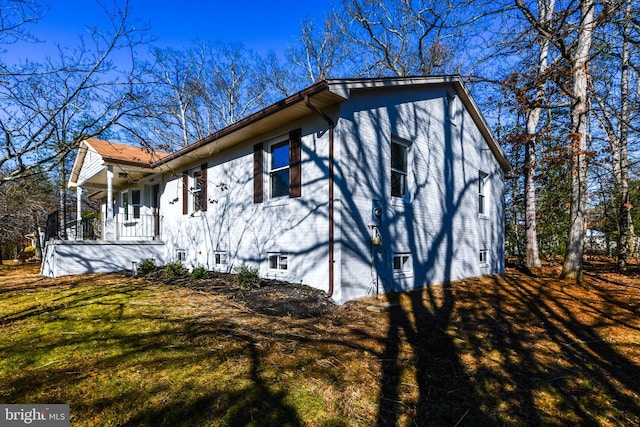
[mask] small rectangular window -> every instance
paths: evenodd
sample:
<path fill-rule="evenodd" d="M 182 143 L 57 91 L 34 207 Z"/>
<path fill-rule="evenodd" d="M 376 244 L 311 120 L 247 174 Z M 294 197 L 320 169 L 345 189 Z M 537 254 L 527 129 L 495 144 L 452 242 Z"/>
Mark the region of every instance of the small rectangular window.
<path fill-rule="evenodd" d="M 411 257 L 410 253 L 394 253 L 393 258 L 393 269 L 394 277 L 401 277 L 408 276 L 412 274 L 412 266 Z"/>
<path fill-rule="evenodd" d="M 270 168 L 269 172 L 270 188 L 270 197 L 273 198 L 281 197 L 289 195 L 290 179 L 290 149 L 288 140 L 283 142 L 272 144 L 270 147 Z"/>
<path fill-rule="evenodd" d="M 283 271 L 288 271 L 288 257 L 286 253 L 268 253 L 268 264 L 270 270 Z"/>
<path fill-rule="evenodd" d="M 186 255 L 186 250 L 182 249 L 177 249 L 176 252 L 176 260 L 184 263 L 184 261 L 185 263 L 187 258 Z"/>
<path fill-rule="evenodd" d="M 225 251 L 216 251 L 214 255 L 214 263 L 216 267 L 221 268 L 226 268 L 227 262 L 227 252 Z"/>
<path fill-rule="evenodd" d="M 488 253 L 487 249 L 481 249 L 479 252 L 479 261 L 481 265 L 486 265 L 488 262 Z"/>
<path fill-rule="evenodd" d="M 487 215 L 487 194 L 486 196 L 488 174 L 487 174 L 479 170 L 478 189 L 479 199 L 478 211 L 480 215 Z"/>
<path fill-rule="evenodd" d="M 404 198 L 407 194 L 407 145 L 396 141 L 392 141 L 391 146 L 391 195 L 394 197 Z"/>

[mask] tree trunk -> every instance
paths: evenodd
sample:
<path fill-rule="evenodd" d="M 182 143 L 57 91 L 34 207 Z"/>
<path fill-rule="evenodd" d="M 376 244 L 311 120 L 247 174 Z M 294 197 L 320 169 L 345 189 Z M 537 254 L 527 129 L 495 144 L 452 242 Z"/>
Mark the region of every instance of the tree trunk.
<path fill-rule="evenodd" d="M 535 176 L 537 165 L 536 151 L 537 129 L 541 112 L 541 105 L 544 99 L 544 90 L 546 79 L 543 77 L 547 69 L 548 63 L 549 41 L 546 37 L 539 36 L 539 46 L 538 69 L 537 76 L 540 81 L 537 85 L 536 93 L 532 105 L 527 111 L 526 124 L 527 138 L 525 150 L 525 217 L 526 239 L 526 268 L 541 267 L 537 234 L 537 208 L 536 199 Z M 555 0 L 538 0 L 538 7 L 539 13 L 538 20 L 544 24 L 548 23 L 552 18 L 555 6 Z"/>
<path fill-rule="evenodd" d="M 584 252 L 584 243 L 586 231 L 587 175 L 587 136 L 586 115 L 588 107 L 587 90 L 589 57 L 595 24 L 594 17 L 595 0 L 581 0 L 581 24 L 578 30 L 578 38 L 576 50 L 572 59 L 573 81 L 571 111 L 571 127 L 570 144 L 572 180 L 570 216 L 570 224 L 567 239 L 565 256 L 561 278 L 575 279 L 579 281 L 582 279 L 582 260 Z"/>
<path fill-rule="evenodd" d="M 67 229 L 67 199 L 66 176 L 66 166 L 64 161 L 60 164 L 59 175 L 59 180 L 60 196 L 59 200 L 60 212 L 62 216 L 60 223 L 61 230 L 58 230 L 61 232 L 61 236 L 63 240 L 68 240 Z"/>
<path fill-rule="evenodd" d="M 536 166 L 535 139 L 535 135 L 528 132 L 528 139 L 526 143 L 525 160 L 525 217 L 526 239 L 526 259 L 525 264 L 527 268 L 537 267 L 541 267 L 541 262 L 539 256 L 539 249 L 537 237 L 537 225 L 536 216 L 537 212 L 536 205 L 535 172 Z M 529 123 L 532 119 L 527 119 L 527 126 L 529 129 Z"/>
<path fill-rule="evenodd" d="M 42 260 L 42 249 L 40 235 L 40 230 L 38 222 L 38 218 L 36 213 L 33 213 L 34 229 L 35 256 L 35 258 L 37 262 L 41 262 Z"/>
<path fill-rule="evenodd" d="M 620 117 L 618 121 L 619 129 L 619 135 L 618 146 L 613 150 L 618 154 L 619 168 L 618 185 L 620 193 L 620 206 L 618 228 L 619 228 L 618 251 L 618 268 L 622 271 L 626 271 L 629 252 L 633 250 L 633 240 L 634 236 L 632 219 L 631 214 L 631 206 L 629 198 L 629 170 L 628 147 L 629 103 L 629 62 L 630 58 L 629 51 L 629 22 L 631 18 L 631 1 L 627 1 L 624 13 L 624 18 L 623 41 L 621 63 L 621 87 L 620 91 L 621 99 L 621 106 Z"/>

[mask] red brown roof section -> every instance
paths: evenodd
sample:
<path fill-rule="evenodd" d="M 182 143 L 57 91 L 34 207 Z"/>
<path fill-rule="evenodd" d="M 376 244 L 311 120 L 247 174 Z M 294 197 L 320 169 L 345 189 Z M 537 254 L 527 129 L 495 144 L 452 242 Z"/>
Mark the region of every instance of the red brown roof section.
<path fill-rule="evenodd" d="M 90 138 L 85 141 L 106 161 L 111 161 L 120 163 L 137 164 L 147 166 L 165 157 L 168 153 L 153 150 L 146 148 L 136 147 L 102 140 L 93 138 Z"/>

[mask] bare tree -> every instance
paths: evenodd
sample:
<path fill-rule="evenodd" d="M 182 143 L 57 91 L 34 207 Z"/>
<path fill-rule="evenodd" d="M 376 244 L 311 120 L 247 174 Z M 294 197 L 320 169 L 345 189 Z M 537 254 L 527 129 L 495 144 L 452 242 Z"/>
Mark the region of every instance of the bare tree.
<path fill-rule="evenodd" d="M 35 37 L 28 31 L 28 25 L 36 23 L 47 13 L 47 6 L 39 0 L 0 0 L 0 44 L 11 44 L 20 41 L 35 41 Z"/>
<path fill-rule="evenodd" d="M 26 61 L 16 65 L 4 66 L 5 73 L 0 82 L 0 129 L 2 133 L 3 143 L 0 149 L 0 168 L 3 172 L 0 183 L 40 174 L 53 170 L 86 138 L 102 134 L 119 122 L 136 107 L 131 101 L 140 95 L 139 76 L 135 59 L 134 48 L 143 41 L 144 30 L 138 30 L 132 25 L 127 2 L 121 7 L 115 4 L 112 10 L 104 9 L 109 19 L 110 27 L 105 29 L 89 28 L 90 40 L 81 40 L 78 47 L 72 49 L 58 48 L 57 56 L 50 56 L 42 63 Z M 130 68 L 126 71 L 114 67 L 112 59 L 116 53 L 130 55 Z"/>
<path fill-rule="evenodd" d="M 265 80 L 258 78 L 258 57 L 238 43 L 214 43 L 205 41 L 185 50 L 153 48 L 154 63 L 149 65 L 146 83 L 151 92 L 147 97 L 139 100 L 140 113 L 136 116 L 131 116 L 127 128 L 137 136 L 141 142 L 150 144 L 154 147 L 169 151 L 183 147 L 231 124 L 261 107 L 265 94 Z"/>
<path fill-rule="evenodd" d="M 570 153 L 571 183 L 572 182 L 569 230 L 567 234 L 566 249 L 561 277 L 580 280 L 582 276 L 582 262 L 586 229 L 588 154 L 587 140 L 589 101 L 588 83 L 590 76 L 589 66 L 593 55 L 592 44 L 597 26 L 602 24 L 619 3 L 604 4 L 602 10 L 598 13 L 596 0 L 580 0 L 573 11 L 571 3 L 554 16 L 551 22 L 540 22 L 524 0 L 515 0 L 518 8 L 536 31 L 557 49 L 567 64 L 567 74 L 559 77 L 561 85 L 569 97 L 571 122 L 568 145 Z"/>
<path fill-rule="evenodd" d="M 142 144 L 148 144 L 160 149 L 169 151 L 175 148 L 183 147 L 198 139 L 205 132 L 212 131 L 213 125 L 205 126 L 202 130 L 202 124 L 194 121 L 198 114 L 194 112 L 201 107 L 200 90 L 204 76 L 204 64 L 200 59 L 194 49 L 184 50 L 152 48 L 151 52 L 153 56 L 153 64 L 147 64 L 146 84 L 150 87 L 148 97 L 140 99 L 140 106 L 139 113 L 129 125 L 129 129 L 134 129 Z"/>
<path fill-rule="evenodd" d="M 344 0 L 343 26 L 351 46 L 350 55 L 358 74 L 368 76 L 393 75 L 397 76 L 420 75 L 430 75 L 436 73 L 452 73 L 462 64 L 461 51 L 454 53 L 454 43 L 467 39 L 462 36 L 465 25 L 476 20 L 487 13 L 484 9 L 475 16 L 468 14 L 474 3 L 472 0 L 448 1 L 424 0 Z"/>
<path fill-rule="evenodd" d="M 526 239 L 526 258 L 525 263 L 527 267 L 541 267 L 538 245 L 537 230 L 536 189 L 535 177 L 537 160 L 536 155 L 536 142 L 538 131 L 538 127 L 545 97 L 545 89 L 547 78 L 546 74 L 549 60 L 550 41 L 545 37 L 538 35 L 537 42 L 539 52 L 538 56 L 536 77 L 534 85 L 535 92 L 530 104 L 526 107 L 526 131 L 527 135 L 525 149 L 525 217 Z M 555 6 L 555 0 L 538 0 L 538 18 L 545 26 L 551 21 Z"/>
<path fill-rule="evenodd" d="M 308 20 L 301 25 L 300 46 L 297 48 L 293 47 L 289 49 L 288 56 L 289 61 L 302 71 L 299 81 L 303 81 L 307 83 L 314 83 L 332 77 L 336 70 L 343 66 L 347 53 L 347 49 L 344 30 L 341 26 L 341 22 L 335 12 L 328 15 L 323 22 L 324 26 L 319 29 L 312 20 Z"/>
<path fill-rule="evenodd" d="M 266 89 L 256 77 L 255 54 L 238 43 L 218 43 L 216 44 L 204 44 L 201 49 L 201 58 L 205 64 L 205 73 L 206 77 L 201 88 L 201 94 L 204 103 L 212 108 L 212 113 L 211 117 L 217 130 L 231 124 L 262 107 Z"/>
<path fill-rule="evenodd" d="M 290 64 L 280 60 L 276 52 L 271 50 L 264 56 L 258 58 L 256 66 L 257 73 L 256 77 L 265 89 L 265 102 L 275 101 L 279 99 L 287 97 L 301 88 L 301 83 L 297 80 Z"/>
<path fill-rule="evenodd" d="M 627 0 L 624 6 L 616 15 L 616 19 L 599 32 L 599 42 L 603 47 L 595 67 L 598 79 L 591 84 L 595 105 L 593 110 L 600 125 L 604 132 L 608 147 L 605 151 L 611 154 L 611 171 L 613 176 L 615 197 L 618 208 L 617 222 L 618 234 L 617 250 L 619 270 L 626 270 L 628 255 L 633 252 L 634 230 L 631 212 L 633 206 L 630 199 L 629 188 L 629 131 L 633 129 L 633 117 L 638 114 L 638 93 L 630 89 L 638 86 L 638 72 L 633 70 L 635 64 L 631 53 L 638 50 L 633 45 L 633 17 L 638 13 L 633 11 L 632 2 Z M 638 34 L 637 27 L 634 33 Z"/>
<path fill-rule="evenodd" d="M 589 63 L 592 42 L 596 24 L 595 11 L 595 0 L 580 0 L 580 24 L 576 27 L 577 35 L 575 49 L 569 55 L 572 68 L 572 74 L 573 82 L 571 90 L 571 131 L 570 138 L 572 182 L 570 216 L 570 225 L 567 237 L 566 249 L 561 277 L 582 280 L 582 263 L 586 230 L 587 186 L 587 115 L 589 104 L 588 95 Z"/>
<path fill-rule="evenodd" d="M 36 248 L 39 248 L 39 242 L 40 222 L 45 214 L 55 208 L 56 201 L 51 185 L 45 181 L 27 180 L 15 180 L 0 187 L 0 246 L 13 242 L 21 242 L 28 233 L 33 232 L 36 242 Z M 35 256 L 39 259 L 40 255 L 38 252 Z M 15 208 L 19 205 L 20 209 Z"/>

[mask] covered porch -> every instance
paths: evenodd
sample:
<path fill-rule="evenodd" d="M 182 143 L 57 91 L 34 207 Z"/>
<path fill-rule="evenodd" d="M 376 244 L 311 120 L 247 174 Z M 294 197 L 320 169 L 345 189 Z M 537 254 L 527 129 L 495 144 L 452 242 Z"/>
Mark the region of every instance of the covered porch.
<path fill-rule="evenodd" d="M 71 173 L 68 187 L 77 191 L 76 220 L 65 226 L 65 233 L 70 240 L 83 240 L 94 239 L 106 241 L 137 240 L 159 240 L 161 232 L 159 206 L 160 186 L 153 178 L 160 173 L 150 165 L 167 154 L 95 139 L 89 139 L 82 142 Z M 100 206 L 99 219 L 87 222 L 82 213 L 82 197 L 84 191 L 90 191 L 89 198 L 98 201 Z"/>
<path fill-rule="evenodd" d="M 135 269 L 136 264 L 144 259 L 153 259 L 159 264 L 164 264 L 165 246 L 161 239 L 160 192 L 160 171 L 153 168 L 152 164 L 167 154 L 95 139 L 87 139 L 81 143 L 70 177 L 68 187 L 76 190 L 77 200 L 75 220 L 64 214 L 51 214 L 48 219 L 45 246 L 41 274 L 48 277 L 101 272 L 111 272 Z M 97 217 L 87 218 L 82 209 L 83 194 L 85 190 L 89 192 L 89 198 L 98 201 L 100 208 Z"/>

